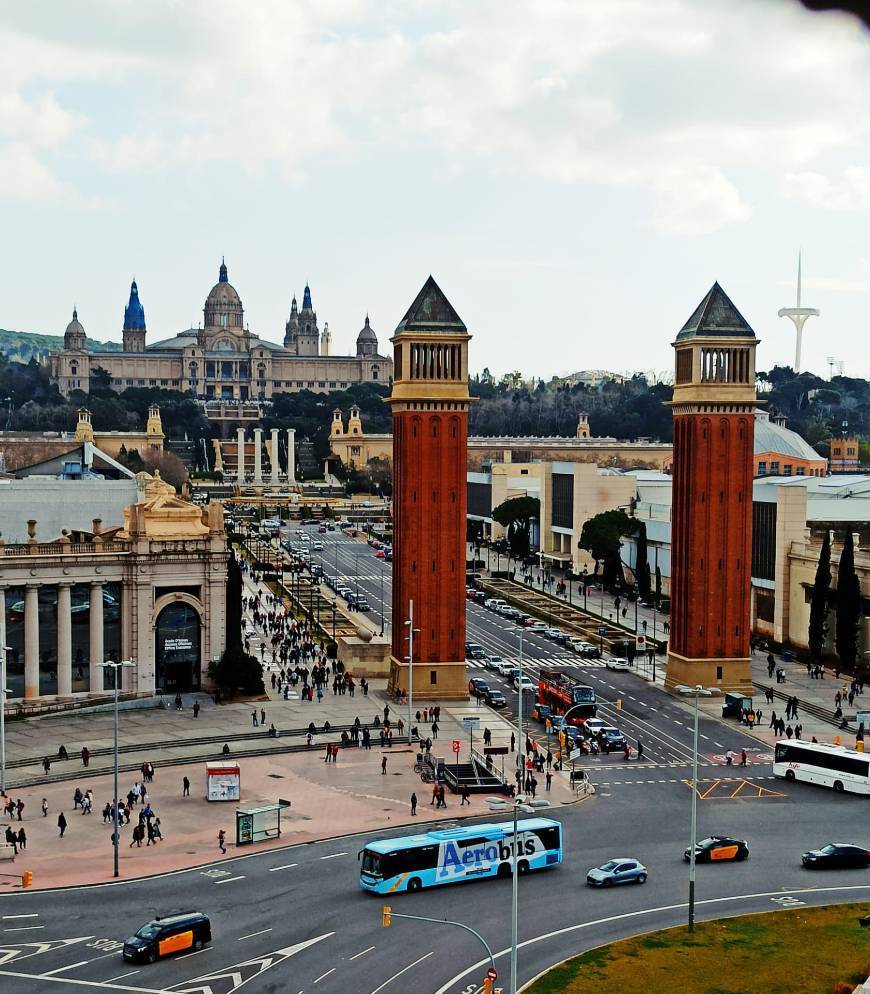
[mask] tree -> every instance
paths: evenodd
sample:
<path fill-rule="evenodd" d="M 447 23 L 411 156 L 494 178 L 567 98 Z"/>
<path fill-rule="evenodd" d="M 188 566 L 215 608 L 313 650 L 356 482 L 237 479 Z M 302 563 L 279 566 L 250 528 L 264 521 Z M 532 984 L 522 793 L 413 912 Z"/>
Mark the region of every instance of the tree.
<path fill-rule="evenodd" d="M 578 547 L 587 550 L 596 561 L 595 573 L 598 574 L 600 564 L 602 580 L 607 585 L 611 585 L 623 579 L 620 553 L 622 536 L 630 533 L 634 525 L 633 519 L 621 509 L 612 509 L 594 516 L 585 522 L 582 529 Z"/>
<path fill-rule="evenodd" d="M 839 563 L 837 585 L 836 632 L 836 648 L 841 668 L 853 672 L 858 661 L 858 632 L 861 610 L 861 595 L 859 579 L 855 570 L 854 557 L 853 537 L 851 529 L 847 528 Z"/>
<path fill-rule="evenodd" d="M 92 395 L 104 397 L 111 397 L 113 394 L 111 385 L 112 383 L 112 377 L 108 370 L 98 365 L 90 374 L 90 390 Z"/>
<path fill-rule="evenodd" d="M 529 555 L 531 521 L 540 515 L 540 501 L 537 497 L 521 496 L 506 500 L 492 510 L 492 518 L 506 529 L 508 541 L 511 551 L 515 558 L 522 559 Z"/>
<path fill-rule="evenodd" d="M 167 450 L 160 451 L 151 449 L 146 453 L 143 461 L 146 472 L 153 473 L 158 470 L 163 480 L 179 490 L 188 479 L 188 471 L 182 460 L 173 453 Z"/>
<path fill-rule="evenodd" d="M 662 593 L 662 575 L 660 567 L 657 564 L 655 571 L 655 595 L 656 607 L 658 608 L 659 603 Z"/>
<path fill-rule="evenodd" d="M 830 556 L 830 532 L 826 528 L 824 536 L 815 577 L 811 600 L 808 635 L 808 644 L 812 659 L 819 660 L 822 654 L 828 630 L 827 618 L 829 593 L 831 581 Z"/>
<path fill-rule="evenodd" d="M 639 595 L 645 599 L 649 597 L 651 590 L 651 584 L 650 569 L 648 561 L 648 550 L 646 526 L 643 521 L 638 521 L 636 525 L 636 545 L 635 574 Z"/>
<path fill-rule="evenodd" d="M 256 658 L 244 652 L 239 646 L 228 646 L 218 661 L 210 661 L 208 668 L 208 677 L 226 696 L 233 696 L 237 690 L 247 696 L 262 694 L 265 690 L 263 680 L 261 664 Z"/>
<path fill-rule="evenodd" d="M 231 551 L 227 566 L 226 596 L 227 600 L 226 615 L 226 647 L 241 651 L 242 647 L 242 633 L 243 615 L 242 604 L 243 582 L 242 575 L 239 563 L 234 552 Z"/>

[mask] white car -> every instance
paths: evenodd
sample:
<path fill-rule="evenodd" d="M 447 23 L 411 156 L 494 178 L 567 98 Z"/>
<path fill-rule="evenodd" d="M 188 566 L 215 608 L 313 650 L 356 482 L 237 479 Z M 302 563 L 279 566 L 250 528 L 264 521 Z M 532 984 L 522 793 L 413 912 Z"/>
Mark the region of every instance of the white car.
<path fill-rule="evenodd" d="M 512 661 L 500 660 L 497 667 L 496 666 L 498 673 L 502 676 L 509 676 L 512 670 L 516 669 L 515 663 Z"/>
<path fill-rule="evenodd" d="M 610 670 L 623 672 L 632 670 L 630 664 L 624 659 L 617 657 L 611 657 L 606 660 L 605 667 Z"/>
<path fill-rule="evenodd" d="M 528 677 L 524 675 L 520 681 L 517 674 L 513 680 L 513 684 L 516 690 L 526 690 L 537 691 L 537 685 Z"/>
<path fill-rule="evenodd" d="M 583 724 L 583 729 L 586 736 L 590 738 L 598 735 L 601 730 L 607 727 L 609 727 L 607 722 L 596 718 L 589 718 Z"/>

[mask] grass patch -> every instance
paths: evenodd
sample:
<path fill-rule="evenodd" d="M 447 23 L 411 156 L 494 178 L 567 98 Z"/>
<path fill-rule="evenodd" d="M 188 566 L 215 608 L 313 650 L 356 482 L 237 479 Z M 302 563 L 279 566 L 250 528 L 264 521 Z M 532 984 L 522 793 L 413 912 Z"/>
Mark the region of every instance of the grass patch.
<path fill-rule="evenodd" d="M 856 919 L 870 913 L 870 905 L 863 903 L 758 914 L 698 924 L 692 937 L 684 926 L 616 942 L 577 956 L 550 971 L 530 988 L 528 994 L 600 994 L 607 990 L 623 994 L 671 994 L 679 990 L 695 994 L 830 994 L 840 982 L 856 983 L 870 972 L 870 934 L 859 928 Z"/>

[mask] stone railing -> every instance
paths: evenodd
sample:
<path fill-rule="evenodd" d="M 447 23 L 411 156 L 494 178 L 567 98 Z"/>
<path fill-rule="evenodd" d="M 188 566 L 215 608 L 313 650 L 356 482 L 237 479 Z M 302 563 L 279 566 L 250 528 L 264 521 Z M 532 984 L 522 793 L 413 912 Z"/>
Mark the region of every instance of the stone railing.
<path fill-rule="evenodd" d="M 0 557 L 15 557 L 38 556 L 113 554 L 128 552 L 130 548 L 129 544 L 117 542 L 85 543 L 58 542 L 48 543 L 27 543 L 10 545 L 0 544 Z"/>

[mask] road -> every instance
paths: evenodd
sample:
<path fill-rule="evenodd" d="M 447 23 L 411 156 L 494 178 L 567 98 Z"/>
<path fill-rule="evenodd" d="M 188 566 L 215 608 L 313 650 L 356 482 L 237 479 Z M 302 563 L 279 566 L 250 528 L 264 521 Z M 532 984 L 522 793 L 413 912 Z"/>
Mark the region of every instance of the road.
<path fill-rule="evenodd" d="M 397 994 L 411 989 L 427 994 L 469 994 L 477 990 L 485 968 L 479 943 L 460 930 L 394 919 L 391 929 L 381 927 L 381 898 L 359 891 L 357 854 L 369 835 L 239 857 L 212 869 L 187 871 L 145 881 L 58 892 L 24 892 L 0 897 L 0 985 L 18 994 L 97 990 L 224 994 L 243 988 L 251 994 Z M 523 982 L 563 957 L 626 935 L 679 923 L 686 918 L 687 869 L 680 855 L 688 841 L 691 710 L 633 674 L 615 673 L 555 651 L 545 639 L 524 637 L 530 669 L 554 664 L 596 686 L 601 714 L 644 743 L 645 761 L 627 763 L 618 755 L 587 762 L 599 792 L 584 803 L 551 809 L 564 827 L 565 860 L 563 866 L 523 878 L 520 884 L 520 972 Z M 800 852 L 831 839 L 869 844 L 864 799 L 772 779 L 760 745 L 733 727 L 702 717 L 702 762 L 699 778 L 699 834 L 732 834 L 750 841 L 751 857 L 746 863 L 698 866 L 697 909 L 699 919 L 812 904 L 870 900 L 870 871 L 812 872 L 800 868 Z M 393 910 L 436 918 L 455 918 L 479 929 L 495 951 L 502 984 L 508 973 L 510 882 L 492 880 L 390 897 Z M 195 908 L 211 914 L 215 941 L 206 950 L 143 967 L 122 962 L 119 944 L 150 916 Z M 369 549 L 329 532 L 323 557 L 358 583 L 377 612 L 380 608 L 380 571 Z M 648 866 L 646 885 L 594 892 L 583 885 L 587 868 L 619 856 L 636 856 Z M 519 652 L 519 630 L 479 607 L 469 604 L 469 637 L 506 657 Z M 751 745 L 753 763 L 745 770 L 724 768 L 717 755 Z M 383 585 L 388 620 L 390 588 L 388 575 Z"/>

